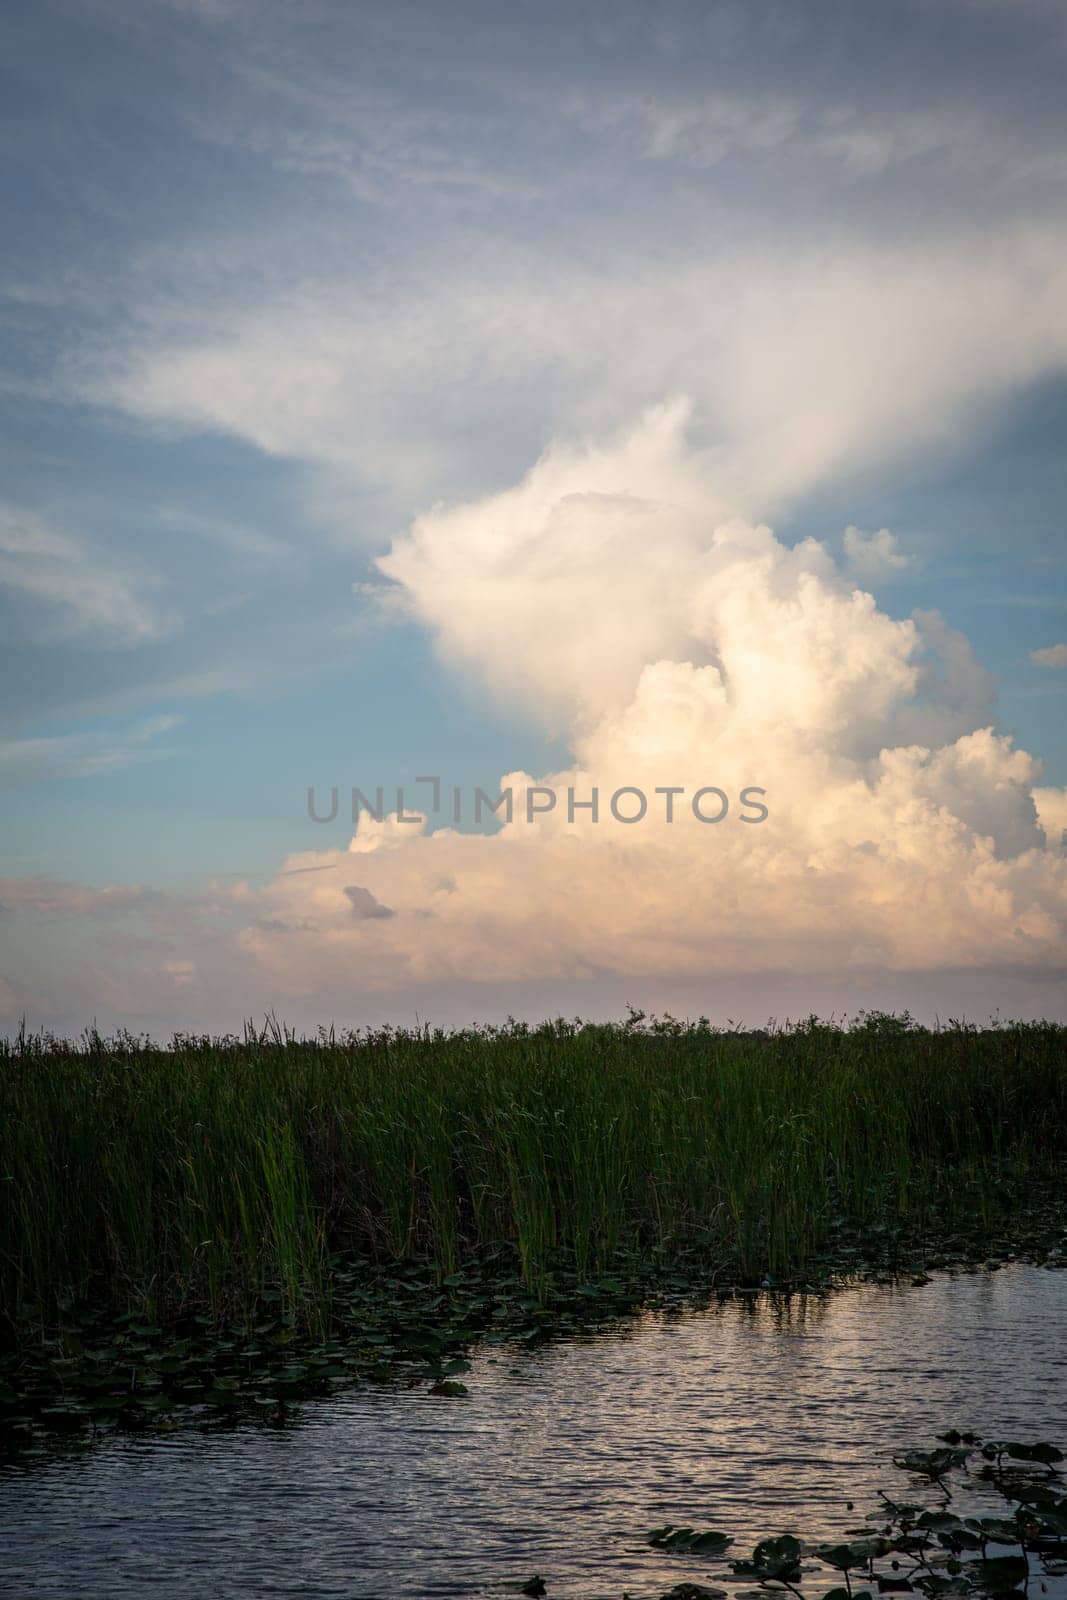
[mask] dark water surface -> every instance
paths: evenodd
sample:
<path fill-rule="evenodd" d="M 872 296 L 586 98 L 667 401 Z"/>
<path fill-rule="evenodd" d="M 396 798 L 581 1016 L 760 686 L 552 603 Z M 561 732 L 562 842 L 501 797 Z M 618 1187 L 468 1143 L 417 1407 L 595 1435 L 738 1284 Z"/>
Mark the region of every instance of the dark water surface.
<path fill-rule="evenodd" d="M 924 1287 L 864 1287 L 776 1304 L 769 1296 L 673 1316 L 652 1313 L 584 1339 L 528 1350 L 496 1347 L 475 1354 L 467 1399 L 433 1398 L 424 1390 L 360 1390 L 306 1405 L 294 1427 L 108 1439 L 86 1456 L 0 1471 L 0 1594 L 95 1599 L 290 1596 L 386 1600 L 394 1596 L 503 1597 L 537 1570 L 549 1583 L 549 1597 L 652 1597 L 684 1579 L 736 1587 L 724 1564 L 662 1555 L 641 1544 L 644 1531 L 664 1521 L 719 1528 L 736 1536 L 743 1555 L 758 1536 L 788 1531 L 819 1538 L 859 1525 L 883 1488 L 901 1498 L 924 1498 L 888 1456 L 950 1427 L 1067 1444 L 1067 1272 L 1015 1265 L 994 1273 L 940 1277 Z M 1058 1579 L 1048 1593 L 1067 1595 L 1067 1580 Z"/>

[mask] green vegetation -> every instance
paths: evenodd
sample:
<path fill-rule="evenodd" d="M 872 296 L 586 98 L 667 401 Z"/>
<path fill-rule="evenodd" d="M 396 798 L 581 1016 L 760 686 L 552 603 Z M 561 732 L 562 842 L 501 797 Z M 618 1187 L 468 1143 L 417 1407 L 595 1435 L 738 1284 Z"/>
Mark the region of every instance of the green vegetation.
<path fill-rule="evenodd" d="M 310 1315 L 328 1294 L 330 1252 L 428 1261 L 444 1276 L 485 1247 L 514 1249 L 528 1285 L 538 1289 L 562 1254 L 588 1275 L 610 1267 L 620 1246 L 667 1254 L 681 1241 L 702 1246 L 708 1263 L 752 1279 L 802 1269 L 839 1219 L 859 1224 L 951 1225 L 954 1212 L 979 1206 L 993 1223 L 1004 1184 L 1042 1173 L 1067 1150 L 1067 1028 L 1049 1025 L 927 1032 L 878 1016 L 849 1031 L 812 1024 L 766 1036 L 723 1035 L 700 1025 L 550 1026 L 442 1034 L 392 1032 L 306 1043 L 274 1033 L 240 1042 L 177 1038 L 170 1049 L 89 1036 L 79 1048 L 35 1038 L 0 1047 L 0 1183 L 0 1296 L 6 1317 L 93 1295 L 159 1319 L 191 1307 L 229 1315 L 274 1288 L 297 1313 Z"/>
<path fill-rule="evenodd" d="M 870 1016 L 848 1029 L 816 1023 L 752 1035 L 634 1015 L 623 1025 L 552 1024 L 444 1033 L 394 1031 L 303 1041 L 274 1028 L 236 1040 L 178 1037 L 167 1050 L 136 1039 L 86 1036 L 79 1045 L 25 1036 L 0 1048 L 0 1408 L 50 1410 L 56 1387 L 87 1405 L 94 1386 L 116 1413 L 115 1370 L 132 1371 L 141 1416 L 188 1399 L 278 1405 L 305 1382 L 341 1380 L 416 1353 L 443 1395 L 460 1393 L 443 1361 L 486 1328 L 534 1338 L 583 1314 L 619 1313 L 649 1294 L 731 1285 L 822 1283 L 867 1268 L 915 1273 L 952 1259 L 1023 1252 L 1056 1260 L 1064 1225 L 1060 1179 L 1067 1150 L 1067 1029 L 1050 1024 L 920 1030 L 906 1018 Z"/>
<path fill-rule="evenodd" d="M 749 1558 L 728 1561 L 734 1578 L 753 1580 L 759 1588 L 735 1592 L 735 1600 L 762 1600 L 775 1595 L 811 1596 L 824 1589 L 820 1600 L 872 1600 L 873 1594 L 912 1593 L 930 1600 L 1020 1600 L 1033 1579 L 1046 1591 L 1048 1577 L 1062 1576 L 1067 1547 L 1067 1497 L 1058 1469 L 1065 1455 L 1053 1445 L 990 1441 L 954 1430 L 938 1437 L 951 1447 L 909 1452 L 894 1464 L 941 1492 L 937 1507 L 911 1501 L 898 1503 L 884 1494 L 864 1525 L 847 1530 L 841 1541 L 808 1542 L 790 1534 L 760 1540 Z M 733 1541 L 723 1534 L 668 1528 L 651 1530 L 647 1541 L 656 1548 L 690 1556 L 721 1557 Z M 662 1600 L 728 1600 L 727 1590 L 684 1581 L 662 1596 Z M 973 1502 L 973 1515 L 950 1512 L 955 1490 Z M 825 1583 L 841 1576 L 845 1584 L 825 1590 Z M 992 1498 L 996 1515 L 980 1514 Z"/>

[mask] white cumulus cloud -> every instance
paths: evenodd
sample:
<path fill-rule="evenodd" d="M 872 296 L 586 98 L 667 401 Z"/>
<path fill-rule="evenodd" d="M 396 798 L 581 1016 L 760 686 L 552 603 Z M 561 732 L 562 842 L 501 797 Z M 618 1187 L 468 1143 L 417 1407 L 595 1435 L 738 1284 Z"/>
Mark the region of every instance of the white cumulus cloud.
<path fill-rule="evenodd" d="M 1052 646 L 1035 649 L 1030 654 L 1030 661 L 1037 665 L 1051 668 L 1062 667 L 1067 667 L 1067 643 L 1059 643 Z"/>
<path fill-rule="evenodd" d="M 237 943 L 284 995 L 351 982 L 373 991 L 444 981 L 506 982 L 608 974 L 701 976 L 998 967 L 1049 973 L 1067 961 L 1067 861 L 1055 832 L 1063 793 L 1038 787 L 1040 764 L 987 721 L 988 681 L 966 642 L 935 613 L 894 620 L 812 539 L 790 549 L 770 529 L 717 513 L 709 459 L 686 444 L 686 408 L 673 404 L 650 413 L 610 447 L 553 447 L 514 489 L 419 518 L 379 564 L 453 665 L 477 676 L 501 699 L 537 708 L 568 726 L 573 764 L 549 775 L 505 774 L 516 801 L 513 819 L 490 837 L 363 818 L 349 849 L 299 854 L 248 905 L 254 912 Z M 615 820 L 609 800 L 622 787 L 642 790 L 650 805 L 640 824 Z M 697 820 L 690 799 L 703 785 L 721 789 L 730 807 L 720 823 Z M 746 785 L 765 790 L 766 821 L 745 824 L 740 799 Z M 523 797 L 535 785 L 556 794 L 555 806 L 528 822 Z M 567 792 L 587 801 L 597 789 L 601 814 L 567 810 Z M 668 824 L 664 787 L 683 790 Z"/>
<path fill-rule="evenodd" d="M 908 567 L 908 558 L 900 549 L 895 535 L 887 527 L 869 534 L 850 524 L 844 531 L 843 544 L 848 571 L 860 579 L 873 580 Z"/>

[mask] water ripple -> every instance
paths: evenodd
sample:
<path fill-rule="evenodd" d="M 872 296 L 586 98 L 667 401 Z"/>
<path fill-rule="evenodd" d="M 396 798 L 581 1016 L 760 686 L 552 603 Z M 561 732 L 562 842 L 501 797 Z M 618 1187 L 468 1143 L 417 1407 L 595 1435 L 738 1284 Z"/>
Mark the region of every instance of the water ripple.
<path fill-rule="evenodd" d="M 745 1546 L 763 1534 L 794 1530 L 812 1538 L 839 1533 L 874 1506 L 879 1487 L 900 1490 L 908 1481 L 889 1464 L 890 1454 L 952 1426 L 1067 1442 L 1067 1274 L 1020 1266 L 988 1274 L 939 1277 L 925 1287 L 863 1287 L 823 1298 L 733 1301 L 704 1312 L 645 1315 L 599 1334 L 536 1349 L 484 1349 L 475 1355 L 466 1401 L 436 1399 L 423 1390 L 359 1390 L 305 1407 L 297 1427 L 111 1439 L 86 1458 L 0 1471 L 0 1593 L 71 1600 L 119 1600 L 299 1596 L 306 1600 L 387 1600 L 394 1596 L 497 1600 L 537 1569 L 550 1580 L 550 1600 L 656 1594 L 687 1577 L 721 1582 L 722 1568 L 667 1558 L 642 1544 L 642 1532 L 662 1521 L 721 1527 Z"/>

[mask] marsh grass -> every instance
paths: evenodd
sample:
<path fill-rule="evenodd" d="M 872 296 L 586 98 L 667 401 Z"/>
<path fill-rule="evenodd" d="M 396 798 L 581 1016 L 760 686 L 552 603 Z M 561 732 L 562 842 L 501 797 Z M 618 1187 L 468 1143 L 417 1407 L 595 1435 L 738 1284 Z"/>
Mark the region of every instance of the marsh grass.
<path fill-rule="evenodd" d="M 167 1049 L 127 1036 L 106 1040 L 91 1032 L 78 1045 L 28 1035 L 0 1046 L 0 1301 L 6 1328 L 50 1322 L 66 1302 L 90 1300 L 156 1320 L 196 1311 L 238 1317 L 270 1293 L 302 1324 L 326 1326 L 337 1258 L 427 1262 L 441 1279 L 484 1251 L 509 1253 L 536 1295 L 547 1292 L 556 1262 L 583 1276 L 606 1272 L 623 1252 L 663 1262 L 680 1248 L 743 1279 L 799 1271 L 840 1227 L 934 1232 L 997 1225 L 1011 1196 L 1048 1177 L 1067 1148 L 1067 1029 L 1051 1024 L 921 1030 L 905 1018 L 873 1016 L 848 1029 L 816 1023 L 753 1035 L 634 1015 L 626 1025 L 545 1024 L 452 1032 L 387 1030 L 305 1041 L 273 1025 L 239 1040 L 177 1037 Z"/>

